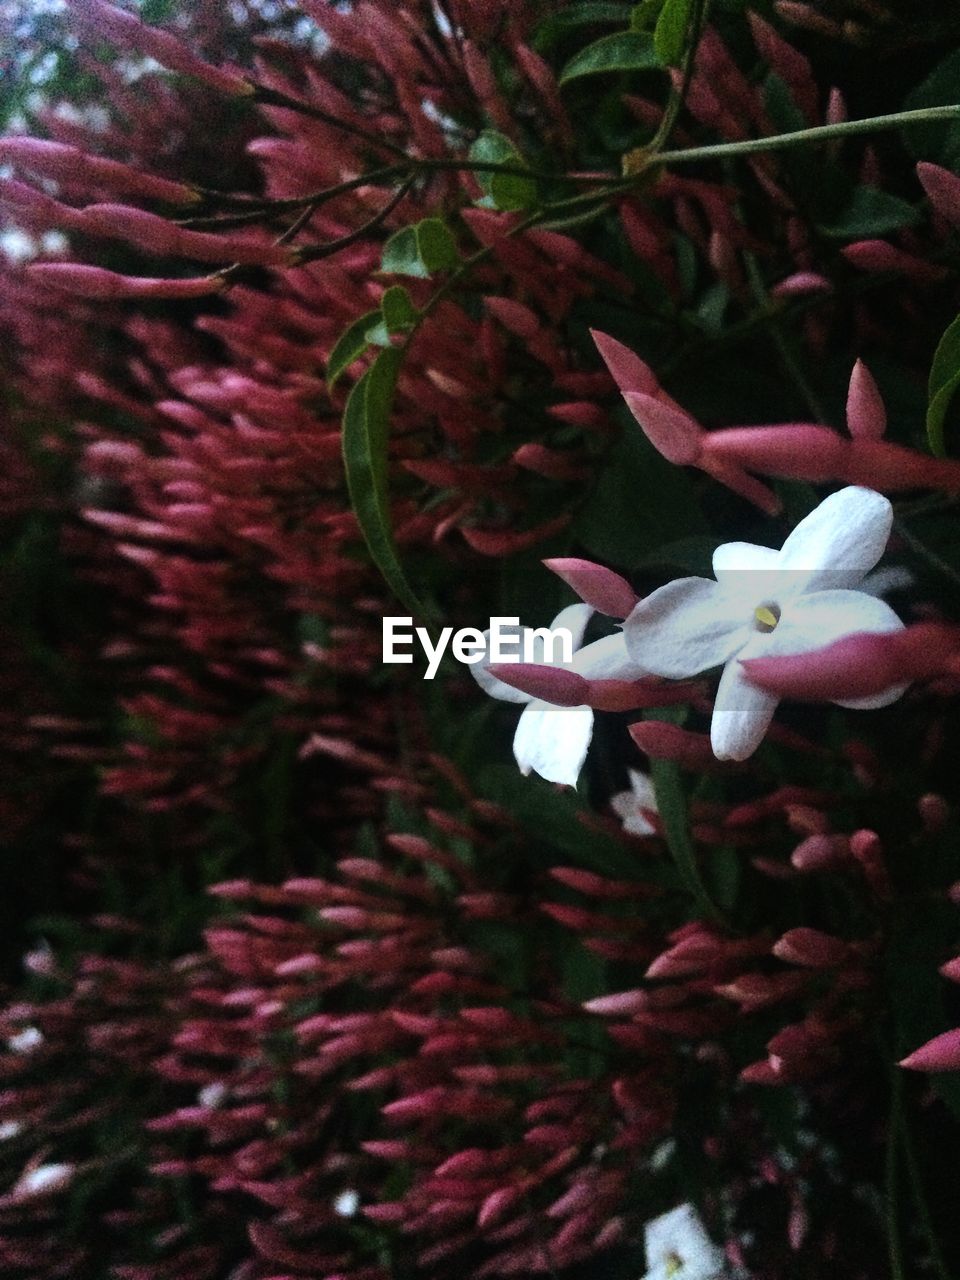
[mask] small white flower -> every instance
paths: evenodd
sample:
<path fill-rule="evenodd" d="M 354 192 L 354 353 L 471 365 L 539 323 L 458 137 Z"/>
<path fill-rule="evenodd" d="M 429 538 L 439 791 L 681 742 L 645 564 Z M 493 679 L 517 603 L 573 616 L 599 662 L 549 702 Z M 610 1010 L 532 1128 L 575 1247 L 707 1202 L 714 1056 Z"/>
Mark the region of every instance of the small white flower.
<path fill-rule="evenodd" d="M 12 1194 L 23 1197 L 32 1196 L 60 1190 L 67 1186 L 74 1174 L 74 1165 L 67 1163 L 52 1163 L 38 1166 L 24 1171 L 12 1189 Z"/>
<path fill-rule="evenodd" d="M 720 1280 L 725 1268 L 725 1256 L 722 1250 L 711 1241 L 693 1205 L 686 1203 L 646 1223 L 644 1230 L 644 1240 L 648 1270 L 642 1280 Z"/>
<path fill-rule="evenodd" d="M 346 1189 L 338 1194 L 333 1201 L 333 1211 L 343 1217 L 353 1217 L 359 1211 L 360 1199 L 358 1192 L 352 1189 Z"/>
<path fill-rule="evenodd" d="M 594 713 L 589 706 L 560 707 L 534 697 L 500 681 L 486 670 L 487 657 L 468 668 L 487 694 L 502 700 L 526 705 L 518 723 L 514 741 L 514 754 L 521 771 L 525 776 L 534 771 L 549 781 L 575 786 L 592 737 Z M 535 660 L 538 664 L 551 667 L 565 667 L 589 679 L 638 679 L 647 674 L 630 658 L 622 632 L 580 647 L 587 624 L 593 612 L 590 606 L 580 603 L 564 608 L 550 624 L 550 631 L 565 630 L 570 631 L 574 650 L 572 664 L 543 661 L 544 647 L 542 637 L 533 637 Z M 518 640 L 532 629 L 520 626 L 514 630 Z M 501 634 L 509 638 L 509 630 L 504 628 Z"/>
<path fill-rule="evenodd" d="M 10 1051 L 19 1054 L 28 1054 L 44 1043 L 44 1037 L 39 1028 L 30 1026 L 7 1038 L 7 1046 Z"/>
<path fill-rule="evenodd" d="M 214 1081 L 200 1088 L 197 1095 L 197 1101 L 200 1106 L 213 1109 L 220 1106 L 226 1098 L 228 1093 L 227 1085 L 220 1081 Z"/>
<path fill-rule="evenodd" d="M 813 651 L 855 632 L 884 633 L 902 629 L 904 625 L 890 607 L 876 596 L 867 575 L 882 555 L 892 527 L 892 506 L 885 497 L 869 489 L 852 485 L 828 497 L 793 530 L 779 551 L 742 542 L 720 545 L 712 557 L 716 581 L 695 577 L 679 579 L 659 589 L 638 604 L 624 624 L 629 654 L 654 674 L 679 680 L 723 664 L 710 731 L 714 753 L 720 759 L 745 760 L 758 748 L 773 717 L 779 698 L 749 682 L 739 660 L 764 656 L 782 656 Z M 837 701 L 840 705 L 861 709 L 881 707 L 899 698 L 906 686 L 896 685 L 872 697 Z"/>
<path fill-rule="evenodd" d="M 645 815 L 644 811 L 658 812 L 657 804 L 652 779 L 638 770 L 628 769 L 630 788 L 611 797 L 610 803 L 617 816 L 621 818 L 624 831 L 637 836 L 646 836 L 655 834 L 655 828 Z"/>
<path fill-rule="evenodd" d="M 0 1141 L 6 1141 L 16 1137 L 22 1132 L 24 1126 L 21 1122 L 13 1120 L 8 1120 L 0 1123 Z"/>

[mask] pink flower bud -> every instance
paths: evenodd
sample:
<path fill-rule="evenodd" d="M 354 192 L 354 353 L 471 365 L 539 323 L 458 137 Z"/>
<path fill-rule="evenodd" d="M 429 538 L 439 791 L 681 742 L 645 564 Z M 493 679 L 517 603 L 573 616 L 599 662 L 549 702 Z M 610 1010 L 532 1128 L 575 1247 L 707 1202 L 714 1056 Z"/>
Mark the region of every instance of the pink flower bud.
<path fill-rule="evenodd" d="M 585 1002 L 582 1007 L 588 1012 L 604 1016 L 628 1017 L 650 1006 L 650 993 L 644 990 L 637 989 L 630 991 L 598 997 Z"/>
<path fill-rule="evenodd" d="M 0 137 L 0 160 L 38 175 L 80 186 L 96 186 L 111 189 L 118 193 L 142 196 L 174 204 L 191 204 L 200 200 L 200 194 L 185 184 L 137 171 L 122 163 L 86 153 L 77 147 L 58 142 L 17 135 Z"/>
<path fill-rule="evenodd" d="M 804 296 L 820 292 L 831 292 L 833 287 L 829 279 L 821 274 L 810 271 L 799 271 L 788 276 L 773 287 L 770 291 L 772 297 L 785 297 Z"/>
<path fill-rule="evenodd" d="M 773 945 L 772 952 L 776 957 L 786 962 L 808 968 L 828 968 L 843 964 L 849 956 L 849 948 L 846 942 L 815 929 L 800 927 L 787 932 Z"/>
<path fill-rule="evenodd" d="M 920 162 L 917 166 L 917 175 L 934 209 L 953 227 L 960 228 L 960 177 L 941 166 L 927 162 Z"/>
<path fill-rule="evenodd" d="M 674 761 L 689 769 L 699 770 L 717 764 L 708 735 L 691 732 L 671 723 L 644 719 L 629 726 L 629 733 L 639 748 L 653 758 Z"/>
<path fill-rule="evenodd" d="M 503 682 L 535 698 L 552 703 L 560 707 L 584 706 L 589 683 L 577 673 L 560 667 L 554 667 L 538 663 L 511 663 L 488 664 L 487 668 L 492 675 Z"/>
<path fill-rule="evenodd" d="M 920 283 L 935 283 L 943 279 L 946 274 L 946 269 L 898 248 L 881 239 L 871 239 L 852 243 L 841 248 L 841 253 L 857 270 L 877 272 L 895 272 L 907 276 Z"/>
<path fill-rule="evenodd" d="M 516 450 L 513 455 L 513 461 L 519 466 L 531 472 L 551 479 L 562 480 L 578 479 L 584 474 L 585 466 L 568 453 L 553 449 L 536 442 L 527 442 Z"/>
<path fill-rule="evenodd" d="M 511 332 L 522 339 L 531 339 L 541 330 L 541 323 L 535 312 L 525 304 L 503 297 L 486 297 L 485 302 L 486 309 L 493 315 Z"/>
<path fill-rule="evenodd" d="M 655 395 L 659 392 L 659 384 L 654 374 L 647 364 L 628 348 L 616 340 L 596 330 L 591 330 L 591 335 L 612 377 L 622 392 L 632 391 Z"/>
<path fill-rule="evenodd" d="M 562 579 L 586 603 L 599 612 L 617 619 L 624 619 L 639 602 L 639 598 L 625 579 L 612 570 L 585 560 L 573 558 L 554 558 L 543 561 L 544 565 Z"/>
<path fill-rule="evenodd" d="M 747 468 L 775 476 L 821 482 L 836 478 L 842 471 L 845 442 L 830 429 L 813 424 L 793 423 L 771 426 L 733 427 L 706 433 L 702 441 L 702 451 L 707 458 L 733 462 Z"/>
<path fill-rule="evenodd" d="M 944 830 L 949 820 L 950 812 L 949 807 L 943 796 L 933 793 L 927 793 L 920 797 L 917 803 L 918 812 L 925 832 L 930 835 L 936 835 Z"/>
<path fill-rule="evenodd" d="M 849 433 L 853 438 L 879 440 L 883 437 L 886 427 L 886 409 L 878 387 L 866 366 L 858 358 L 851 374 L 846 405 L 846 417 Z"/>
<path fill-rule="evenodd" d="M 28 274 L 44 285 L 83 297 L 106 300 L 129 298 L 195 298 L 219 292 L 223 286 L 223 280 L 216 275 L 178 279 L 168 279 L 126 276 L 91 265 L 68 263 L 33 263 L 27 269 Z"/>
<path fill-rule="evenodd" d="M 944 1033 L 930 1040 L 901 1061 L 899 1066 L 913 1070 L 933 1072 L 960 1070 L 960 1028 Z"/>
<path fill-rule="evenodd" d="M 197 57 L 187 45 L 170 33 L 145 24 L 133 15 L 102 0 L 70 0 L 72 11 L 98 40 L 108 39 L 120 47 L 153 58 L 164 67 L 201 80 L 220 92 L 230 95 L 251 95 L 255 88 L 238 72 L 214 66 Z"/>
<path fill-rule="evenodd" d="M 939 970 L 940 974 L 949 980 L 956 983 L 960 983 L 960 956 L 941 966 Z"/>
<path fill-rule="evenodd" d="M 573 517 L 567 512 L 532 529 L 523 531 L 509 530 L 484 530 L 476 528 L 461 527 L 460 532 L 469 545 L 480 554 L 499 557 L 515 554 L 543 541 L 566 526 Z"/>
<path fill-rule="evenodd" d="M 178 256 L 211 263 L 237 263 L 268 266 L 290 265 L 292 251 L 288 248 L 245 237 L 211 234 L 184 229 L 153 213 L 123 205 L 106 203 L 86 206 L 81 212 L 81 229 L 92 234 L 121 238 L 149 252 L 161 255 Z"/>
<path fill-rule="evenodd" d="M 813 872 L 828 868 L 842 862 L 847 852 L 847 843 L 844 837 L 817 834 L 807 837 L 791 854 L 791 863 L 798 871 Z"/>
<path fill-rule="evenodd" d="M 928 623 L 909 627 L 905 631 L 882 634 L 861 633 L 844 637 L 817 651 L 775 658 L 745 659 L 742 664 L 752 682 L 788 698 L 831 699 L 871 696 L 899 684 L 946 672 L 960 653 L 960 629 L 940 624 Z"/>
<path fill-rule="evenodd" d="M 697 422 L 688 415 L 650 394 L 632 391 L 624 391 L 624 398 L 634 416 L 652 444 L 668 461 L 681 465 L 696 464 L 702 455 L 704 440 L 709 438 Z"/>

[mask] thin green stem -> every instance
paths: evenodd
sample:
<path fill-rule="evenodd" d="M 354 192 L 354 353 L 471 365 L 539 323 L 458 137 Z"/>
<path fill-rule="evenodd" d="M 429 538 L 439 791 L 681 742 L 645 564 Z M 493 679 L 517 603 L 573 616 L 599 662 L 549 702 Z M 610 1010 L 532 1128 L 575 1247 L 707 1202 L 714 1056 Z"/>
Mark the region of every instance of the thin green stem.
<path fill-rule="evenodd" d="M 886 1228 L 890 1266 L 891 1280 L 906 1280 L 903 1261 L 903 1253 L 898 1213 L 899 1167 L 899 1133 L 901 1121 L 902 1093 L 902 1073 L 896 1070 L 891 1078 L 891 1099 L 886 1141 L 885 1174 Z"/>
<path fill-rule="evenodd" d="M 706 23 L 710 0 L 695 0 L 687 35 L 688 41 L 684 54 L 681 71 L 682 80 L 679 90 L 672 86 L 666 109 L 656 132 L 649 145 L 649 149 L 654 152 L 659 152 L 666 141 L 684 104 L 693 76 L 697 49 Z"/>
<path fill-rule="evenodd" d="M 904 1166 L 909 1180 L 921 1227 L 926 1240 L 934 1270 L 940 1280 L 954 1280 L 948 1267 L 935 1231 L 923 1183 L 921 1172 L 910 1134 L 905 1107 L 900 1108 L 900 1138 L 904 1159 Z"/>
<path fill-rule="evenodd" d="M 762 138 L 660 152 L 650 157 L 649 165 L 671 165 L 757 154 L 867 133 L 944 121 L 960 121 L 960 103 L 943 106 L 918 109 L 835 123 Z"/>
<path fill-rule="evenodd" d="M 960 573 L 951 565 L 930 548 L 906 527 L 902 519 L 895 519 L 894 524 L 894 529 L 911 550 L 927 563 L 932 568 L 949 579 L 956 585 L 960 586 Z"/>

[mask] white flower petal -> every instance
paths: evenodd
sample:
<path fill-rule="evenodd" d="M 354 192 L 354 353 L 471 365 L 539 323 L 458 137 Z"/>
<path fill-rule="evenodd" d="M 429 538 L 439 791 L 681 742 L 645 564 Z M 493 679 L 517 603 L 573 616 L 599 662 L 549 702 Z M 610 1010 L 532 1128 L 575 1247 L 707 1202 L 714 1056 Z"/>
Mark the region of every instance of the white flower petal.
<path fill-rule="evenodd" d="M 715 577 L 721 583 L 724 576 L 732 574 L 738 575 L 744 572 L 765 572 L 778 568 L 780 553 L 774 549 L 744 542 L 733 542 L 719 545 L 714 552 L 712 564 Z"/>
<path fill-rule="evenodd" d="M 850 486 L 831 495 L 797 525 L 783 544 L 779 559 L 779 569 L 788 576 L 784 587 L 792 594 L 829 588 L 844 588 L 857 585 L 879 560 L 887 544 L 892 526 L 893 510 L 889 500 L 869 488 Z"/>
<path fill-rule="evenodd" d="M 592 642 L 575 653 L 571 670 L 589 679 L 606 679 L 637 680 L 649 674 L 632 659 L 628 651 L 626 637 L 622 631 Z"/>
<path fill-rule="evenodd" d="M 616 815 L 625 821 L 633 814 L 636 802 L 632 790 L 627 790 L 614 794 L 610 799 L 610 805 Z"/>
<path fill-rule="evenodd" d="M 656 827 L 639 811 L 626 816 L 623 821 L 623 828 L 626 833 L 638 836 L 647 836 L 656 834 Z"/>
<path fill-rule="evenodd" d="M 632 794 L 637 804 L 647 809 L 658 811 L 658 807 L 653 782 L 651 777 L 635 769 L 629 769 L 628 774 L 630 779 Z"/>
<path fill-rule="evenodd" d="M 894 632 L 904 629 L 904 624 L 890 606 L 877 597 L 862 591 L 832 590 L 811 593 L 790 601 L 785 608 L 778 627 L 768 636 L 764 656 L 773 656 L 807 652 L 821 648 L 847 635 L 863 632 L 877 634 Z M 850 699 L 836 699 L 837 704 L 852 709 L 878 709 L 897 700 L 909 685 L 905 683 L 893 686 L 874 695 Z"/>
<path fill-rule="evenodd" d="M 624 623 L 627 648 L 631 658 L 652 674 L 673 678 L 686 678 L 726 662 L 749 638 L 747 626 L 750 620 L 727 596 L 719 585 L 709 579 L 690 577 L 673 581 L 655 591 L 636 606 Z"/>
<path fill-rule="evenodd" d="M 521 714 L 514 740 L 514 754 L 522 773 L 526 776 L 532 770 L 549 781 L 575 786 L 591 740 L 593 725 L 593 710 L 587 706 L 558 707 L 540 700 L 532 700 Z"/>
<path fill-rule="evenodd" d="M 742 761 L 752 755 L 760 744 L 772 720 L 779 701 L 778 697 L 750 683 L 740 662 L 741 658 L 768 656 L 767 646 L 761 642 L 769 640 L 768 635 L 757 635 L 738 655 L 725 666 L 716 694 L 711 724 L 711 743 L 716 759 Z"/>
<path fill-rule="evenodd" d="M 914 582 L 914 578 L 911 572 L 904 566 L 889 566 L 870 572 L 859 584 L 857 589 L 875 596 L 882 596 L 892 591 L 904 590 L 912 586 Z"/>
<path fill-rule="evenodd" d="M 532 700 L 530 695 L 504 683 L 495 677 L 487 669 L 485 664 L 489 662 L 490 632 L 488 628 L 483 633 L 487 646 L 483 657 L 477 662 L 469 665 L 468 669 L 475 680 L 488 695 L 503 701 L 522 704 L 528 703 Z M 501 635 L 509 641 L 510 652 L 517 651 L 522 654 L 522 635 L 532 629 L 520 626 L 501 628 Z M 520 642 L 519 646 L 513 646 L 512 637 L 517 637 Z"/>
<path fill-rule="evenodd" d="M 580 602 L 565 607 L 557 615 L 550 624 L 550 629 L 555 631 L 559 629 L 569 630 L 572 638 L 572 646 L 574 653 L 581 647 L 586 627 L 594 611 L 590 605 Z"/>
<path fill-rule="evenodd" d="M 670 1274 L 671 1268 L 667 1266 L 668 1261 L 679 1259 L 682 1267 L 676 1274 L 676 1280 L 718 1280 L 725 1268 L 725 1256 L 723 1250 L 710 1239 L 693 1205 L 686 1203 L 646 1223 L 644 1231 L 644 1241 L 649 1273 L 656 1276 Z"/>

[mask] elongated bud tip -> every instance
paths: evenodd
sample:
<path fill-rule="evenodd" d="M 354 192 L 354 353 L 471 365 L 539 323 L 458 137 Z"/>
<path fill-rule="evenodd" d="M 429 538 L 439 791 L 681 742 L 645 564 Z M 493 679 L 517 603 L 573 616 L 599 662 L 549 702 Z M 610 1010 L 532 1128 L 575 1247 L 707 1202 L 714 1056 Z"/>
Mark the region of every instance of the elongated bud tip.
<path fill-rule="evenodd" d="M 639 598 L 625 579 L 608 568 L 578 558 L 551 558 L 543 561 L 544 565 L 570 586 L 582 600 L 599 612 L 617 619 L 625 618 L 638 603 Z"/>
<path fill-rule="evenodd" d="M 563 707 L 584 706 L 589 689 L 588 682 L 577 673 L 563 668 L 536 663 L 520 663 L 508 662 L 487 664 L 487 669 L 496 679 L 533 697 Z"/>
<path fill-rule="evenodd" d="M 920 162 L 917 166 L 917 176 L 935 210 L 953 226 L 960 226 L 960 177 L 941 166 L 927 162 Z"/>
<path fill-rule="evenodd" d="M 931 1039 L 905 1058 L 900 1061 L 899 1065 L 907 1069 L 932 1072 L 960 1070 L 960 1029 L 954 1029 Z"/>
<path fill-rule="evenodd" d="M 858 358 L 853 368 L 850 379 L 846 407 L 847 427 L 853 438 L 878 440 L 883 437 L 887 422 L 885 405 L 877 384 L 864 363 Z"/>
<path fill-rule="evenodd" d="M 654 395 L 659 389 L 658 381 L 649 366 L 638 356 L 623 344 L 611 337 L 596 330 L 591 330 L 591 335 L 611 375 L 622 392 L 636 391 Z"/>

